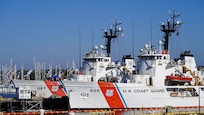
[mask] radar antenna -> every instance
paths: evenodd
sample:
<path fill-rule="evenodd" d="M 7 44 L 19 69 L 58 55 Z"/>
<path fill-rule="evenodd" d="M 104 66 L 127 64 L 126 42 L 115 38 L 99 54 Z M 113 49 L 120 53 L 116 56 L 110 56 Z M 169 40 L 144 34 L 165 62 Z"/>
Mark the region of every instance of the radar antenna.
<path fill-rule="evenodd" d="M 117 22 L 115 19 L 115 23 L 111 26 L 109 27 L 109 31 L 105 30 L 104 31 L 104 36 L 107 40 L 105 46 L 106 46 L 107 56 L 110 57 L 111 49 L 111 41 L 113 38 L 117 38 L 120 32 L 122 32 L 122 28 L 119 26 L 121 23 L 122 22 Z"/>
<path fill-rule="evenodd" d="M 177 34 L 178 36 L 180 31 L 179 28 L 181 26 L 182 22 L 179 20 L 177 20 L 175 19 L 181 15 L 179 13 L 175 13 L 173 9 L 173 11 L 171 15 L 172 23 L 170 19 L 168 19 L 166 25 L 163 21 L 161 24 L 161 31 L 164 32 L 164 51 L 165 49 L 168 53 L 169 35 L 170 37 L 172 32 L 173 34 L 176 30 L 177 32 L 176 36 Z"/>

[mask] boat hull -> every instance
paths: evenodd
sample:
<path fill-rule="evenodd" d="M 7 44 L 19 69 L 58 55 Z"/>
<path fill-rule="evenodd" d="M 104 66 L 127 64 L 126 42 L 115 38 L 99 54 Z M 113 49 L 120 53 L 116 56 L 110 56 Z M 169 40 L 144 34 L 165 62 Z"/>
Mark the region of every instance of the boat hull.
<path fill-rule="evenodd" d="M 77 86 L 72 83 L 66 84 L 65 82 L 65 86 L 67 90 L 68 88 L 68 94 L 70 101 L 70 107 L 73 108 L 89 109 L 98 108 L 109 108 L 113 109 L 122 108 L 153 108 L 169 106 L 176 107 L 181 107 L 204 106 L 204 102 L 198 100 L 203 100 L 204 98 L 204 92 L 200 87 L 194 86 L 183 86 L 179 87 L 171 86 L 137 86 L 136 84 L 114 83 L 106 83 L 100 82 L 98 83 L 90 83 L 90 85 L 87 85 L 87 83 L 81 83 Z M 189 93 L 192 91 L 187 91 L 185 90 L 190 89 L 195 93 L 197 94 Z M 170 89 L 174 89 L 174 90 L 178 89 L 178 91 L 167 91 Z"/>
<path fill-rule="evenodd" d="M 19 80 L 14 82 L 18 88 L 25 87 L 31 87 L 31 92 L 35 92 L 37 94 L 30 98 L 34 99 L 39 98 L 46 98 L 60 98 L 64 96 L 68 96 L 68 102 L 70 109 L 114 109 L 135 108 L 161 108 L 166 106 L 179 107 L 187 107 L 204 106 L 204 91 L 204 87 L 198 86 L 143 86 L 133 83 L 122 83 L 100 82 L 85 82 L 63 81 L 62 82 L 56 81 L 35 81 Z"/>
<path fill-rule="evenodd" d="M 167 76 L 165 77 L 169 80 L 183 82 L 191 82 L 192 80 L 192 78 L 185 77 L 177 76 Z"/>

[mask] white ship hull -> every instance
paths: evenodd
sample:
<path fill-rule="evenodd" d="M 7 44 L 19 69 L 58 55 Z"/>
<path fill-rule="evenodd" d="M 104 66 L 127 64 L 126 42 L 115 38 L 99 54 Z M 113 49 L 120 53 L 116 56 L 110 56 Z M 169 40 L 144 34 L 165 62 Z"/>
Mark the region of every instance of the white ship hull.
<path fill-rule="evenodd" d="M 60 98 L 64 96 L 69 96 L 69 101 L 70 109 L 114 109 L 137 108 L 162 108 L 167 106 L 176 107 L 185 107 L 189 108 L 196 107 L 200 107 L 204 108 L 204 86 L 139 86 L 133 83 L 119 83 L 97 82 L 99 83 L 93 82 L 82 82 L 66 81 L 62 81 L 65 87 L 59 86 L 61 85 L 60 81 L 39 81 L 17 80 L 13 80 L 16 86 L 20 89 L 20 88 L 29 87 L 31 91 L 36 94 L 30 98 L 36 99 L 34 98 L 49 98 L 53 96 Z"/>
<path fill-rule="evenodd" d="M 134 84 L 114 83 L 105 83 L 101 82 L 97 83 L 89 83 L 89 85 L 86 83 L 80 83 L 74 84 L 76 83 L 70 82 L 68 83 L 64 82 L 65 85 L 68 90 L 68 94 L 70 101 L 70 107 L 73 108 L 89 109 L 98 108 L 155 108 L 168 106 L 177 107 L 187 107 L 204 106 L 204 88 L 199 87 L 195 86 L 182 86 L 178 87 L 172 86 L 167 86 L 161 87 L 162 86 L 155 87 L 157 86 L 151 86 L 147 87 L 143 86 L 139 87 Z M 171 89 L 171 88 L 181 90 L 176 92 L 168 91 L 166 90 Z M 186 90 L 190 89 L 194 89 L 197 91 L 193 92 L 189 91 L 184 91 L 186 88 Z"/>

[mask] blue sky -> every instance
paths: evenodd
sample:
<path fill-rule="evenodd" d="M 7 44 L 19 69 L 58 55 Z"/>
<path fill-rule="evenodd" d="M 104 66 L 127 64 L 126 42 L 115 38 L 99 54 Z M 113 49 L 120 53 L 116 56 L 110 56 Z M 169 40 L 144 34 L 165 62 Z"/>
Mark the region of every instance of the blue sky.
<path fill-rule="evenodd" d="M 66 67 L 67 59 L 70 67 L 73 59 L 75 60 L 77 67 L 79 64 L 80 56 L 82 59 L 85 53 L 91 50 L 93 44 L 98 46 L 105 43 L 105 39 L 103 37 L 103 30 L 108 28 L 111 23 L 117 16 L 117 20 L 122 22 L 122 26 L 124 30 L 124 37 L 117 39 L 112 42 L 112 56 L 114 60 L 121 59 L 122 54 L 135 54 L 135 59 L 138 54 L 139 50 L 144 47 L 144 43 L 149 43 L 151 34 L 150 33 L 150 18 L 151 16 L 152 36 L 153 44 L 158 47 L 158 40 L 162 40 L 163 34 L 160 30 L 160 23 L 167 20 L 169 17 L 169 10 L 174 9 L 182 15 L 178 18 L 182 20 L 183 24 L 181 28 L 180 36 L 172 35 L 170 39 L 170 50 L 173 57 L 178 57 L 181 52 L 185 50 L 190 50 L 196 58 L 198 65 L 204 65 L 204 53 L 203 49 L 204 39 L 203 35 L 204 19 L 204 0 L 0 0 L 0 37 L 1 43 L 0 47 L 1 51 L 0 61 L 1 65 L 9 64 L 11 58 L 19 69 L 22 62 L 25 68 L 31 69 L 34 68 L 33 57 L 35 57 L 36 61 L 45 62 L 47 67 L 50 62 L 52 62 L 54 68 L 57 64 L 61 63 L 63 67 Z M 79 37 L 81 40 L 81 52 L 79 52 Z M 134 34 L 134 52 L 133 49 L 133 42 L 132 44 Z"/>

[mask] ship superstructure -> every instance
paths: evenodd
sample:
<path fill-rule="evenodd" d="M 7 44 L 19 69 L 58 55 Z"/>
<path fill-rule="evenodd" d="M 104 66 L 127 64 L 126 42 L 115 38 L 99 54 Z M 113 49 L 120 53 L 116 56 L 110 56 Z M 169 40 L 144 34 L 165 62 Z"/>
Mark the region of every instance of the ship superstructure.
<path fill-rule="evenodd" d="M 132 55 L 127 55 L 123 56 L 122 61 L 112 61 L 111 58 L 111 40 L 117 38 L 123 30 L 122 31 L 122 27 L 120 27 L 121 22 L 115 22 L 114 24 L 110 26 L 108 30 L 104 30 L 104 37 L 106 40 L 105 46 L 101 45 L 99 46 L 101 47 L 96 46 L 91 50 L 93 51 L 88 52 L 83 59 L 82 66 L 80 70 L 75 72 L 69 78 L 69 80 L 73 81 L 96 82 L 100 81 L 109 82 L 126 82 L 125 78 L 121 78 L 126 74 L 130 74 L 127 72 L 133 72 L 131 71 L 135 70 L 135 64 L 134 59 L 130 56 Z"/>

